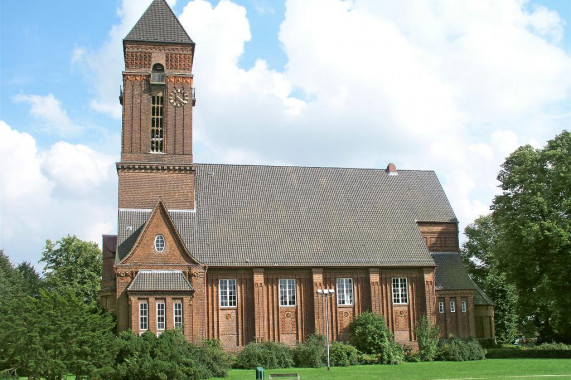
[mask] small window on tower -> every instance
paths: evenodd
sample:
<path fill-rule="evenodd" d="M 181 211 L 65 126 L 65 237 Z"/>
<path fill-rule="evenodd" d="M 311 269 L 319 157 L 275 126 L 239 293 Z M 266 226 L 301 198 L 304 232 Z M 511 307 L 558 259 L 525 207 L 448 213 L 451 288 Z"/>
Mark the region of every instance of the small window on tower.
<path fill-rule="evenodd" d="M 154 243 L 155 249 L 158 252 L 163 252 L 165 248 L 165 239 L 163 235 L 161 234 L 157 234 L 159 235 L 156 235 Z"/>
<path fill-rule="evenodd" d="M 152 96 L 151 115 L 151 153 L 164 153 L 163 124 L 163 111 L 164 99 L 162 93 Z"/>
<path fill-rule="evenodd" d="M 157 63 L 153 65 L 151 74 L 151 78 L 150 83 L 156 85 L 164 85 L 165 83 L 165 78 L 164 67 L 161 63 Z"/>

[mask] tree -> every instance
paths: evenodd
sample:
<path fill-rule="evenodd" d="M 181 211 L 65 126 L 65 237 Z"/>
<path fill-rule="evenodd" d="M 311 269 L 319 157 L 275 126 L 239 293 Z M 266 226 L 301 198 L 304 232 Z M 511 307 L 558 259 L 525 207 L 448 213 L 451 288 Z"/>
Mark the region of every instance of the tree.
<path fill-rule="evenodd" d="M 398 364 L 403 360 L 404 356 L 403 348 L 398 344 L 394 342 L 394 338 L 387 327 L 383 317 L 368 311 L 361 314 L 354 319 L 350 326 L 351 343 L 360 351 L 364 353 L 380 355 L 380 362 L 383 364 Z"/>
<path fill-rule="evenodd" d="M 42 255 L 41 262 L 45 262 L 44 274 L 46 285 L 49 289 L 59 289 L 68 288 L 72 289 L 75 294 L 86 302 L 91 303 L 97 302 L 100 288 L 102 269 L 102 256 L 100 250 L 96 243 L 82 241 L 74 235 L 69 235 L 54 243 L 48 239 Z"/>
<path fill-rule="evenodd" d="M 500 229 L 499 245 L 495 253 L 499 269 L 505 272 L 507 281 L 514 284 L 518 294 L 520 315 L 524 317 L 537 328 L 540 340 L 546 341 L 553 340 L 571 342 L 571 282 L 568 277 L 571 272 L 571 134 L 565 131 L 551 140 L 543 149 L 536 149 L 528 145 L 520 147 L 506 159 L 498 176 L 501 186 L 502 194 L 495 197 L 492 207 L 494 224 Z"/>
<path fill-rule="evenodd" d="M 438 353 L 438 345 L 440 338 L 440 330 L 438 326 L 431 323 L 425 315 L 423 315 L 414 328 L 415 335 L 416 334 L 419 347 L 418 355 L 421 361 L 433 361 L 436 357 Z"/>
<path fill-rule="evenodd" d="M 33 297 L 38 297 L 40 289 L 44 286 L 43 281 L 39 274 L 31 263 L 27 262 L 24 262 L 19 264 L 16 268 L 19 273 L 21 277 L 22 285 L 23 290 L 28 294 Z"/>
<path fill-rule="evenodd" d="M 20 373 L 35 378 L 44 377 L 49 380 L 61 379 L 66 373 L 74 373 L 78 377 L 95 378 L 97 370 L 113 359 L 115 350 L 114 320 L 109 314 L 97 311 L 76 296 L 70 288 L 63 288 L 56 291 L 40 290 L 38 298 L 27 296 L 12 299 L 2 304 L 0 324 L 0 365 L 6 368 L 14 368 Z"/>
<path fill-rule="evenodd" d="M 500 239 L 500 230 L 494 222 L 491 214 L 479 218 L 473 223 L 466 227 L 465 234 L 468 239 L 462 246 L 461 255 L 471 277 L 495 303 L 495 328 L 497 341 L 501 343 L 511 343 L 516 336 L 518 331 L 517 297 L 515 286 L 507 281 L 505 274 L 500 271 L 497 259 L 499 243 Z"/>

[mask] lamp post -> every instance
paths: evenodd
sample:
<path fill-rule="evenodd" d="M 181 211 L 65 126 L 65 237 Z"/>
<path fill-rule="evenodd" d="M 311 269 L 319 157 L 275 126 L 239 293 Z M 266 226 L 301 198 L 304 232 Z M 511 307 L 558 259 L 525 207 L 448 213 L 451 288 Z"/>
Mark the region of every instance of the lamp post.
<path fill-rule="evenodd" d="M 328 298 L 334 295 L 335 292 L 334 289 L 318 289 L 317 292 L 318 296 L 326 298 L 325 299 L 325 316 L 326 332 L 327 354 L 327 368 L 329 372 L 330 370 L 330 353 L 329 334 L 328 311 Z"/>

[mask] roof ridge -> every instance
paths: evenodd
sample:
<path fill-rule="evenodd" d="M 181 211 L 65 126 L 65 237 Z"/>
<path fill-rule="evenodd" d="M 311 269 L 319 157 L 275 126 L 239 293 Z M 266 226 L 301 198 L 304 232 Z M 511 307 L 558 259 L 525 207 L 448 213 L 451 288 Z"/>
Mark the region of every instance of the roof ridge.
<path fill-rule="evenodd" d="M 193 163 L 193 165 L 198 166 L 217 166 L 240 167 L 259 167 L 282 168 L 291 168 L 324 169 L 331 169 L 352 170 L 375 171 L 386 171 L 386 168 L 366 168 L 352 167 L 330 166 L 321 166 L 299 165 L 285 165 L 263 164 L 238 164 L 216 163 Z M 425 169 L 398 169 L 398 172 L 420 172 L 435 173 L 435 170 Z"/>

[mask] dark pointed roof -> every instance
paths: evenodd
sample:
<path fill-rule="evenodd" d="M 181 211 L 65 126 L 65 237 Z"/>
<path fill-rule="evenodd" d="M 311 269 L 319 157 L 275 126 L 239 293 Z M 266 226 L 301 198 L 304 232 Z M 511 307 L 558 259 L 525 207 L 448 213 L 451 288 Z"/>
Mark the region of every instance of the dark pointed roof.
<path fill-rule="evenodd" d="M 165 0 L 154 0 L 133 28 L 125 38 L 124 41 L 155 42 L 177 43 L 186 44 L 194 44 Z"/>

